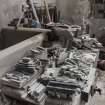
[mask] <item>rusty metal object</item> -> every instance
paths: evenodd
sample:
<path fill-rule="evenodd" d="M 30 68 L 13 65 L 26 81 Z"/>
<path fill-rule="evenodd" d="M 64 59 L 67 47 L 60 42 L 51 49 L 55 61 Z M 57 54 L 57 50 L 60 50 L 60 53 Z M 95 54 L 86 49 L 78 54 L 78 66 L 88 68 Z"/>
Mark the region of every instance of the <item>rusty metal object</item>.
<path fill-rule="evenodd" d="M 105 60 L 102 60 L 98 61 L 98 68 L 102 70 L 105 70 Z"/>
<path fill-rule="evenodd" d="M 45 72 L 42 75 L 40 79 L 41 83 L 43 83 L 46 87 L 47 85 L 47 92 L 48 96 L 55 97 L 58 99 L 66 98 L 65 99 L 67 100 L 68 98 L 66 97 L 71 96 L 72 98 L 72 94 L 78 93 L 78 91 L 81 95 L 80 96 L 83 98 L 80 100 L 84 100 L 86 102 L 88 101 L 89 95 L 91 88 L 92 84 L 95 80 L 96 67 L 95 69 L 95 67 L 98 56 L 98 52 L 96 50 L 96 52 L 81 50 L 72 50 L 74 51 L 70 51 L 69 57 L 66 59 L 65 60 L 63 64 L 57 67 L 46 68 Z M 75 91 L 74 87 L 77 87 Z M 80 94 L 76 95 L 78 96 Z M 71 86 L 68 86 L 69 85 Z"/>

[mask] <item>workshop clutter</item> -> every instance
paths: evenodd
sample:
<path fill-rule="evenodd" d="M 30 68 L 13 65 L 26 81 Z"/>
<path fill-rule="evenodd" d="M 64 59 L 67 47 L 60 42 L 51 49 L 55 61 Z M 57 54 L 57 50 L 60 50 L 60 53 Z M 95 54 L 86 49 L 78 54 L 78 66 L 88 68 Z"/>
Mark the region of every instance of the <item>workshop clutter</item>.
<path fill-rule="evenodd" d="M 4 95 L 33 104 L 42 105 L 49 103 L 49 98 L 52 100 L 57 100 L 55 104 L 53 105 L 56 105 L 59 100 L 64 100 L 70 103 L 72 103 L 72 105 L 81 105 L 80 101 L 81 102 L 87 103 L 91 92 L 94 90 L 93 86 L 95 81 L 97 69 L 96 69 L 99 56 L 99 50 L 102 46 L 97 40 L 96 38 L 92 38 L 90 35 L 85 33 L 86 30 L 82 30 L 83 27 L 78 25 L 70 25 L 59 23 L 53 23 L 58 21 L 59 17 L 57 14 L 57 11 L 55 6 L 48 6 L 46 0 L 43 0 L 44 6 L 39 6 L 34 4 L 32 0 L 26 0 L 25 4 L 22 5 L 22 15 L 19 19 L 15 19 L 16 22 L 11 22 L 10 26 L 14 26 L 18 30 L 20 26 L 24 27 L 28 27 L 30 28 L 25 29 L 29 31 L 33 28 L 41 28 L 42 25 L 42 27 L 51 29 L 51 32 L 48 32 L 53 35 L 47 38 L 49 39 L 46 41 L 50 46 L 43 47 L 43 44 L 42 46 L 38 46 L 26 52 L 22 58 L 11 68 L 11 70 L 4 74 L 1 79 L 2 85 L 1 83 L 2 87 L 1 91 Z M 59 42 L 60 45 L 56 46 L 55 45 L 56 42 Z"/>
<path fill-rule="evenodd" d="M 43 70 L 44 64 L 47 58 L 46 59 L 47 55 L 45 58 L 45 53 L 44 55 L 42 54 L 47 51 L 40 47 L 37 47 L 37 49 L 33 49 L 28 52 L 26 52 L 25 56 L 17 62 L 17 64 L 13 67 L 11 71 L 7 72 L 2 78 L 1 80 L 2 82 L 2 92 L 8 96 L 21 100 L 19 99 L 22 99 L 29 102 L 34 103 L 41 105 L 45 102 L 46 96 L 45 92 L 46 88 L 45 86 L 37 82 L 37 78 L 39 78 L 39 77 L 43 72 Z"/>
<path fill-rule="evenodd" d="M 58 12 L 55 4 L 47 4 L 46 0 L 43 0 L 42 3 L 37 3 L 39 2 L 31 0 L 27 0 L 22 4 L 21 8 L 22 8 L 21 12 L 22 10 L 22 14 L 18 19 L 17 17 L 12 20 L 8 25 L 9 26 L 15 26 L 16 28 L 21 27 L 36 28 L 45 28 L 47 23 L 54 22 L 55 22 L 55 23 L 59 21 L 60 16 L 60 12 L 59 14 Z"/>
<path fill-rule="evenodd" d="M 65 24 L 55 23 L 50 23 L 46 25 L 51 28 L 52 28 L 51 32 L 50 32 L 53 36 L 52 40 L 45 41 L 49 44 L 51 43 L 51 45 L 49 46 L 43 47 L 44 43 L 44 41 L 42 46 L 38 46 L 32 49 L 28 50 L 20 60 L 12 67 L 10 71 L 3 75 L 1 79 L 2 84 L 2 88 L 1 90 L 3 94 L 12 98 L 14 98 L 18 100 L 22 100 L 29 103 L 40 105 L 44 105 L 49 102 L 49 98 L 52 100 L 56 99 L 57 101 L 61 100 L 65 100 L 69 102 L 74 103 L 76 102 L 79 103 L 83 101 L 86 103 L 88 101 L 90 94 L 94 89 L 92 87 L 94 84 L 96 76 L 97 69 L 96 69 L 99 56 L 99 50 L 102 46 L 97 40 L 96 38 L 92 38 L 89 34 L 84 34 L 83 35 L 81 26 L 76 25 L 72 25 L 70 26 Z M 32 28 L 28 29 L 29 30 Z"/>
<path fill-rule="evenodd" d="M 97 69 L 96 68 L 99 55 L 99 47 L 102 47 L 100 43 L 95 39 L 91 39 L 89 35 L 83 35 L 79 36 L 75 36 L 77 37 L 72 36 L 73 38 L 72 43 L 77 43 L 77 46 L 76 44 L 72 44 L 71 48 L 58 46 L 51 46 L 46 48 L 42 47 L 38 47 L 31 49 L 25 53 L 23 57 L 12 67 L 10 71 L 3 75 L 2 80 L 1 78 L 2 86 L 2 92 L 3 94 L 8 96 L 19 100 L 23 100 L 27 102 L 36 104 L 41 105 L 45 105 L 43 104 L 47 103 L 49 98 L 53 99 L 62 100 L 66 100 L 72 103 L 75 103 L 77 97 L 83 97 L 79 100 L 77 101 L 82 101 L 87 102 L 91 91 L 91 88 L 95 80 L 96 73 Z M 78 41 L 79 39 L 81 43 L 81 47 L 79 46 L 78 48 Z M 86 42 L 87 44 L 84 43 Z"/>
<path fill-rule="evenodd" d="M 94 81 L 94 79 L 93 78 L 89 79 L 90 75 L 94 77 L 95 75 L 96 69 L 95 67 L 98 55 L 98 51 L 94 52 L 82 50 L 75 50 L 68 52 L 68 57 L 62 62 L 64 63 L 60 65 L 60 63 L 57 67 L 47 68 L 45 71 L 41 76 L 41 78 L 39 80 L 40 82 L 46 86 L 47 86 L 47 95 L 51 97 L 63 99 L 75 98 L 71 96 L 73 96 L 77 91 L 77 93 L 82 95 L 83 93 L 90 94 L 86 92 L 85 93 L 87 86 L 89 89 L 90 85 L 90 84 L 87 83 L 90 81 Z M 88 95 L 84 95 L 85 98 L 86 96 L 88 100 Z"/>

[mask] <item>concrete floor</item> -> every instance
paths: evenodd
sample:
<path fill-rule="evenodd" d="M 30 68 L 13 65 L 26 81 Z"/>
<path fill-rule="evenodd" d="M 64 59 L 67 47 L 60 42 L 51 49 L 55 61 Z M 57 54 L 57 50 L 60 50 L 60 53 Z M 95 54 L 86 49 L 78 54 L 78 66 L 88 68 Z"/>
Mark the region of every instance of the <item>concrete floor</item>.
<path fill-rule="evenodd" d="M 103 71 L 99 71 L 99 75 L 97 79 L 97 86 L 102 89 L 102 95 L 100 95 L 97 93 L 93 96 L 95 97 L 90 97 L 90 99 L 88 103 L 85 105 L 105 105 L 105 72 Z"/>

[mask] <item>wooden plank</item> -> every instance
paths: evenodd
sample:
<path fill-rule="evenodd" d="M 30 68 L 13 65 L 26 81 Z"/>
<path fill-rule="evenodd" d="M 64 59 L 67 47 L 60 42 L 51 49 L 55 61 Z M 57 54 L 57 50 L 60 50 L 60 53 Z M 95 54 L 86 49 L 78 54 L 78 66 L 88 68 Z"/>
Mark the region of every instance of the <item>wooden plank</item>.
<path fill-rule="evenodd" d="M 21 31 L 26 31 L 38 33 L 44 33 L 51 32 L 51 30 L 50 29 L 46 29 L 36 28 L 30 28 L 18 27 L 18 29 L 16 29 L 13 27 L 9 27 L 11 26 L 7 27 L 2 28 L 4 29 L 12 30 Z"/>

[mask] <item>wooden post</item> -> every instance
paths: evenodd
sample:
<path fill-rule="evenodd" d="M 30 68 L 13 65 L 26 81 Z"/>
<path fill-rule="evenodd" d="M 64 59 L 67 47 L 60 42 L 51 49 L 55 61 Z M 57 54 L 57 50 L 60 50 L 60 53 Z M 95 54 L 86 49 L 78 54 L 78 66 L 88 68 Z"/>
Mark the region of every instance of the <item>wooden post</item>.
<path fill-rule="evenodd" d="M 51 23 L 51 19 L 48 7 L 47 1 L 45 0 L 44 0 L 44 4 L 46 9 L 46 13 L 48 18 L 48 22 Z"/>

